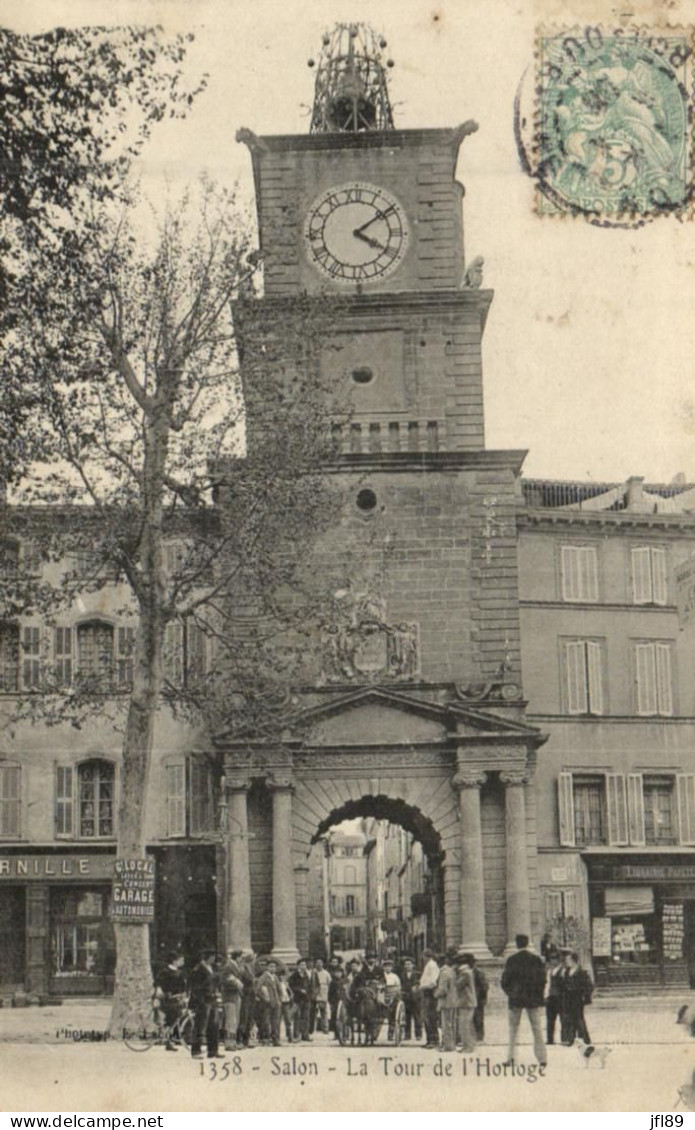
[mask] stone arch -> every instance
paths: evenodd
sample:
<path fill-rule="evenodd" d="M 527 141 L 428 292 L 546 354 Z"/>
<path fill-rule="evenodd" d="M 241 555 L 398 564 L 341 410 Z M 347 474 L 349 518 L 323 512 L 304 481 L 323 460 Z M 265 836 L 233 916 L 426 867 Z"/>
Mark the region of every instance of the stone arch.
<path fill-rule="evenodd" d="M 418 774 L 414 776 L 370 778 L 363 776 L 323 772 L 315 775 L 295 775 L 293 804 L 293 855 L 298 880 L 306 865 L 308 854 L 319 835 L 333 824 L 355 816 L 384 814 L 379 818 L 392 820 L 413 833 L 442 864 L 444 893 L 444 915 L 447 944 L 457 944 L 460 934 L 460 827 L 457 796 L 449 772 Z M 301 879 L 298 885 L 298 920 L 302 918 Z"/>

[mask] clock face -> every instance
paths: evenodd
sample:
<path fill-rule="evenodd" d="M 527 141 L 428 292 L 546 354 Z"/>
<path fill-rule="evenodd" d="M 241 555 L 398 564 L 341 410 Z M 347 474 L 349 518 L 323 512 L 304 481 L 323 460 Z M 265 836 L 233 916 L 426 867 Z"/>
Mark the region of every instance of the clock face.
<path fill-rule="evenodd" d="M 309 261 L 328 278 L 340 284 L 360 283 L 380 280 L 392 273 L 402 261 L 408 245 L 408 232 L 405 214 L 401 205 L 391 194 L 376 186 L 362 182 L 354 182 L 329 189 L 312 204 L 305 224 L 304 233 Z"/>

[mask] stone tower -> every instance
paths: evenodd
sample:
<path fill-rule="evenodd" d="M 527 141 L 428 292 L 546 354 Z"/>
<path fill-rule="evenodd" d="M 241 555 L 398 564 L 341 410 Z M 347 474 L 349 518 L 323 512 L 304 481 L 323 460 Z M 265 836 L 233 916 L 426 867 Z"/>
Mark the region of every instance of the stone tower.
<path fill-rule="evenodd" d="M 470 120 L 453 129 L 396 129 L 389 101 L 385 42 L 361 25 L 340 25 L 323 38 L 309 134 L 260 137 L 241 129 L 252 158 L 264 279 L 263 297 L 238 302 L 234 317 L 241 343 L 290 317 L 292 303 L 299 294 L 333 312 L 320 358 L 322 375 L 350 405 L 349 419 L 333 421 L 338 450 L 330 470 L 342 487 L 342 511 L 336 518 L 333 548 L 380 557 L 377 581 L 356 581 L 347 622 L 329 643 L 315 686 L 303 689 L 300 713 L 315 721 L 314 740 L 274 749 L 224 748 L 230 809 L 242 828 L 252 819 L 252 792 L 262 781 L 269 794 L 270 873 L 265 894 L 243 894 L 261 847 L 230 837 L 224 916 L 227 935 L 239 944 L 271 945 L 278 956 L 290 960 L 306 943 L 306 853 L 318 833 L 347 816 L 370 815 L 400 823 L 416 834 L 442 873 L 444 940 L 486 957 L 501 952 L 516 932 L 531 932 L 536 918 L 532 777 L 540 734 L 522 720 L 515 521 L 516 487 L 524 452 L 484 449 L 481 343 L 493 292 L 482 288 L 482 260 L 464 260 L 463 187 L 455 177 L 461 142 L 479 127 Z M 246 375 L 248 443 L 253 443 L 255 410 L 252 376 Z"/>

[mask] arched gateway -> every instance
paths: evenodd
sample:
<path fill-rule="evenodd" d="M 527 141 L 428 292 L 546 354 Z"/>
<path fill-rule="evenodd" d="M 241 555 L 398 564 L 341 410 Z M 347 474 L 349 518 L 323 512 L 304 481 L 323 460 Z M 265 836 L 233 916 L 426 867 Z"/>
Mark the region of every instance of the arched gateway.
<path fill-rule="evenodd" d="M 518 720 L 520 707 L 512 690 L 496 683 L 473 702 L 460 691 L 442 689 L 426 698 L 410 690 L 375 687 L 330 696 L 295 717 L 296 740 L 289 726 L 281 748 L 218 740 L 224 756 L 228 824 L 218 866 L 220 930 L 226 945 L 269 948 L 282 960 L 292 961 L 307 947 L 307 859 L 313 842 L 328 826 L 353 815 L 376 814 L 402 824 L 442 859 L 446 945 L 457 945 L 484 959 L 500 953 L 517 932 L 531 932 L 538 922 L 535 901 L 535 833 L 532 783 L 536 750 L 543 739 L 537 730 Z"/>

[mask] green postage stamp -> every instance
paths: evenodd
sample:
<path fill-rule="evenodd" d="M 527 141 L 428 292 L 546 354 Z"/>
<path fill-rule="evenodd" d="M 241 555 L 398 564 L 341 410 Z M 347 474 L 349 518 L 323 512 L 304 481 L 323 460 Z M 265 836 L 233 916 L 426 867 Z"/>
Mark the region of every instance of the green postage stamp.
<path fill-rule="evenodd" d="M 541 30 L 537 35 L 534 134 L 530 171 L 537 181 L 537 207 L 540 214 L 580 214 L 596 222 L 611 224 L 643 222 L 664 213 L 689 214 L 692 200 L 692 173 L 693 32 L 683 28 L 604 28 L 593 26 L 569 31 Z"/>

